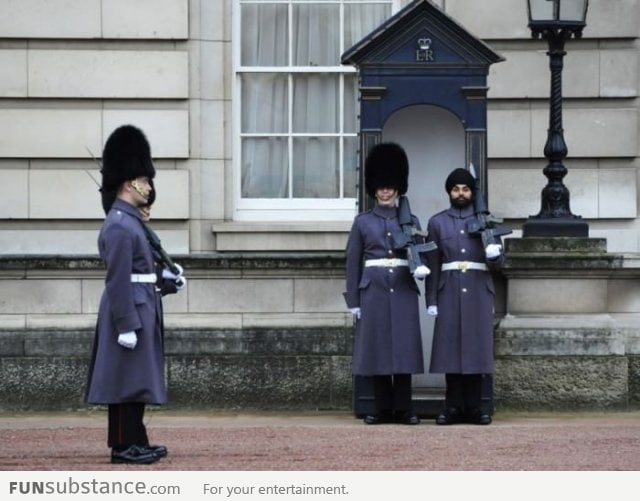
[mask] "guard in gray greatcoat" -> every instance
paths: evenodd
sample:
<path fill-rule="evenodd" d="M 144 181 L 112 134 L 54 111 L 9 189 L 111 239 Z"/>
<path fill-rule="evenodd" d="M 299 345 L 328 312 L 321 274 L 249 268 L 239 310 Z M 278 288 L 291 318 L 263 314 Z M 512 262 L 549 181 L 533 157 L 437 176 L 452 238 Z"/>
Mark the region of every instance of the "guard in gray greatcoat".
<path fill-rule="evenodd" d="M 126 124 L 115 130 L 105 144 L 102 169 L 102 202 L 107 215 L 98 237 L 99 254 L 106 266 L 105 288 L 100 301 L 93 351 L 85 400 L 91 404 L 106 404 L 108 408 L 108 444 L 111 448 L 111 462 L 116 463 L 152 463 L 167 455 L 166 446 L 150 445 L 143 420 L 145 404 L 164 404 L 167 399 L 164 374 L 164 353 L 160 314 L 160 298 L 156 291 L 157 276 L 151 247 L 144 232 L 140 208 L 147 204 L 152 189 L 151 181 L 155 173 L 148 142 L 141 130 Z"/>
<path fill-rule="evenodd" d="M 436 418 L 436 423 L 444 425 L 465 422 L 488 425 L 491 421 L 491 416 L 481 409 L 482 374 L 493 374 L 493 305 L 495 292 L 491 271 L 500 269 L 504 262 L 501 244 L 495 243 L 483 248 L 482 238 L 467 233 L 467 222 L 475 217 L 473 202 L 476 185 L 474 177 L 465 169 L 459 168 L 450 173 L 444 186 L 450 198 L 450 207 L 430 218 L 428 225 L 428 240 L 435 242 L 438 248 L 436 252 L 429 253 L 428 262 L 432 271 L 426 282 L 426 301 L 428 315 L 436 316 L 430 367 L 430 373 L 444 373 L 446 381 L 445 410 Z"/>
<path fill-rule="evenodd" d="M 346 246 L 346 291 L 344 295 L 347 306 L 357 321 L 353 354 L 353 375 L 372 376 L 373 380 L 376 410 L 375 414 L 365 416 L 364 422 L 368 424 L 395 422 L 407 424 L 419 424 L 419 419 L 411 407 L 411 375 L 424 372 L 419 316 L 419 290 L 409 269 L 405 251 L 395 249 L 391 236 L 400 230 L 396 200 L 408 190 L 408 161 L 404 150 L 395 143 L 381 143 L 372 148 L 365 162 L 365 185 L 367 193 L 377 201 L 375 207 L 355 217 Z M 426 265 L 416 269 L 417 278 L 423 278 L 428 272 Z M 415 226 L 419 229 L 418 220 L 412 215 Z"/>

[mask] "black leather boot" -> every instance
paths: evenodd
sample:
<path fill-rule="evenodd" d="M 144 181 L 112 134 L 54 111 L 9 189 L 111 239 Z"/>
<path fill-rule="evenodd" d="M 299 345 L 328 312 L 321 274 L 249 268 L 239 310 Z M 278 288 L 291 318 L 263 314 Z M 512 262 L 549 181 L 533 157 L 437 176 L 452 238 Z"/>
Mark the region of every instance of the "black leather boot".
<path fill-rule="evenodd" d="M 415 425 L 420 424 L 420 420 L 416 413 L 412 411 L 396 411 L 394 415 L 394 419 L 395 423 L 409 425 Z"/>
<path fill-rule="evenodd" d="M 491 424 L 492 420 L 491 416 L 487 413 L 483 412 L 480 408 L 472 408 L 468 413 L 466 417 L 466 421 L 471 424 L 483 425 L 487 425 Z"/>
<path fill-rule="evenodd" d="M 454 407 L 447 408 L 441 413 L 436 417 L 436 424 L 441 425 L 448 425 L 462 423 L 463 421 L 463 415 L 462 411 L 458 408 Z"/>
<path fill-rule="evenodd" d="M 373 414 L 369 414 L 365 416 L 363 420 L 365 424 L 371 425 L 380 424 L 384 424 L 393 422 L 393 414 L 389 411 L 383 411 Z"/>

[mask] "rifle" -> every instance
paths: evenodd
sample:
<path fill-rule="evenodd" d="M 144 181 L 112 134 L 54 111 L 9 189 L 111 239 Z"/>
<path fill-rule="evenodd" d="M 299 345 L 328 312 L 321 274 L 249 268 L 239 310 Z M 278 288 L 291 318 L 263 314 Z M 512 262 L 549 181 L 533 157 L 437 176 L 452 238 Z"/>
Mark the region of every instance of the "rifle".
<path fill-rule="evenodd" d="M 142 221 L 142 226 L 147 238 L 147 239 L 153 250 L 154 258 L 158 263 L 163 265 L 176 275 L 180 275 L 181 271 L 162 247 L 161 242 L 157 234 Z"/>
<path fill-rule="evenodd" d="M 500 236 L 511 234 L 512 230 L 505 226 L 498 225 L 497 223 L 502 223 L 503 219 L 495 218 L 488 210 L 484 196 L 481 190 L 477 189 L 474 194 L 474 207 L 475 217 L 467 222 L 467 231 L 469 235 L 481 236 L 484 249 L 490 244 L 501 244 Z"/>
<path fill-rule="evenodd" d="M 401 228 L 401 232 L 395 232 L 392 236 L 392 240 L 395 250 L 406 250 L 410 273 L 413 273 L 417 267 L 423 264 L 420 258 L 420 254 L 433 251 L 437 249 L 437 245 L 433 242 L 428 242 L 420 244 L 415 244 L 414 236 L 428 237 L 428 233 L 417 229 L 413 223 L 409 201 L 407 197 L 403 195 L 399 197 L 398 218 Z"/>

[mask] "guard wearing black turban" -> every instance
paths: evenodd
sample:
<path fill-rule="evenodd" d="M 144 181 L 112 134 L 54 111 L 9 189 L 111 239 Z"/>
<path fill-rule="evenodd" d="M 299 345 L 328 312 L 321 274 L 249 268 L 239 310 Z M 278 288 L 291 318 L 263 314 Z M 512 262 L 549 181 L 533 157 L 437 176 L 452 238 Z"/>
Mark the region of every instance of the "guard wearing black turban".
<path fill-rule="evenodd" d="M 429 239 L 437 244 L 437 250 L 429 256 L 432 273 L 426 278 L 425 291 L 427 314 L 436 317 L 429 370 L 433 373 L 446 374 L 445 407 L 435 420 L 440 425 L 467 423 L 486 425 L 492 423 L 491 410 L 484 407 L 482 399 L 482 379 L 494 372 L 493 350 L 493 308 L 495 289 L 491 272 L 499 270 L 505 262 L 501 244 L 495 243 L 484 246 L 482 240 L 469 231 L 470 224 L 476 218 L 473 200 L 478 194 L 475 178 L 469 170 L 462 168 L 455 168 L 446 179 L 445 186 L 451 207 L 432 216 L 428 224 Z"/>

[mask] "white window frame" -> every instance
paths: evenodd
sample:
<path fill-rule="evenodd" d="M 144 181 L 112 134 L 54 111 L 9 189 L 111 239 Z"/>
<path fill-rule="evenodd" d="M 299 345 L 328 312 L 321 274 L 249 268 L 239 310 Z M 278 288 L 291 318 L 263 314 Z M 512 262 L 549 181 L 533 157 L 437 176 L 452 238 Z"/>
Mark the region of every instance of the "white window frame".
<path fill-rule="evenodd" d="M 279 3 L 286 4 L 299 3 L 294 0 L 232 0 L 232 22 L 233 28 L 232 47 L 233 69 L 232 77 L 233 87 L 232 95 L 233 139 L 233 220 L 238 221 L 342 221 L 351 220 L 356 212 L 356 198 L 289 198 L 285 199 L 243 198 L 241 192 L 242 139 L 248 137 L 273 137 L 280 136 L 289 138 L 302 137 L 350 137 L 357 138 L 358 133 L 345 133 L 342 129 L 335 133 L 324 133 L 249 134 L 241 132 L 241 79 L 243 73 L 281 73 L 288 76 L 290 90 L 293 75 L 297 73 L 337 73 L 344 75 L 356 73 L 356 69 L 348 66 L 310 67 L 297 66 L 259 67 L 242 68 L 241 63 L 241 3 Z M 339 105 L 341 114 L 344 106 L 344 78 L 340 77 L 340 90 Z M 390 0 L 392 15 L 400 8 L 401 0 Z M 316 3 L 339 4 L 342 0 L 312 0 Z M 389 3 L 389 0 L 362 0 L 371 3 Z M 343 141 L 340 141 L 339 158 L 343 161 Z M 342 193 L 344 169 L 340 170 L 340 185 Z M 291 159 L 291 143 L 289 141 L 289 154 Z M 340 29 L 340 37 L 344 36 L 344 30 Z M 292 113 L 291 105 L 288 113 Z M 288 42 L 292 43 L 291 35 Z M 293 98 L 290 91 L 289 99 Z M 341 24 L 344 19 L 341 14 Z"/>

